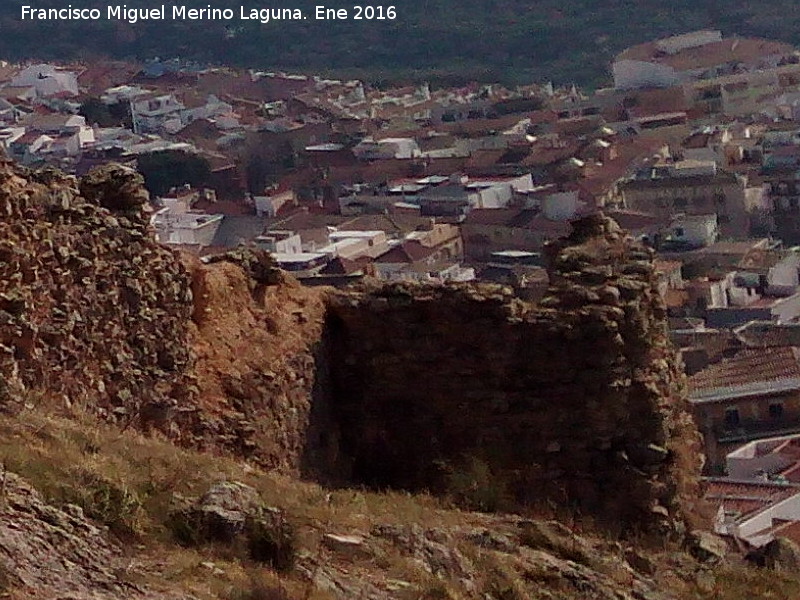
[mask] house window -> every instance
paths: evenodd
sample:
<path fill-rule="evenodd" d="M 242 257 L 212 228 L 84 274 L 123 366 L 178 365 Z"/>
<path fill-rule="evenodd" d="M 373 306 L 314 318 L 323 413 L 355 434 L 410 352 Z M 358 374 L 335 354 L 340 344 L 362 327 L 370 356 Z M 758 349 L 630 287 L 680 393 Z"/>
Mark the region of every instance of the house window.
<path fill-rule="evenodd" d="M 774 420 L 781 419 L 783 415 L 783 405 L 780 403 L 771 403 L 768 408 L 769 412 L 769 417 Z"/>
<path fill-rule="evenodd" d="M 739 426 L 740 422 L 740 417 L 739 412 L 737 408 L 729 408 L 725 410 L 724 423 L 726 427 L 735 427 Z"/>

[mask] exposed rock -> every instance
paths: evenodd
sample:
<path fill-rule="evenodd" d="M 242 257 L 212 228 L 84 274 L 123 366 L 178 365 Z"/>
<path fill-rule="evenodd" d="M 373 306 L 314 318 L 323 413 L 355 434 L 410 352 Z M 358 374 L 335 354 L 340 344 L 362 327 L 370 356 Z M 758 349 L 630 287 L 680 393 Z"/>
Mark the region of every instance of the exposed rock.
<path fill-rule="evenodd" d="M 220 262 L 227 262 L 240 266 L 251 279 L 257 283 L 268 285 L 275 285 L 285 281 L 283 273 L 268 252 L 255 248 L 244 247 L 224 253 L 210 256 L 203 259 L 204 264 L 212 264 Z"/>
<path fill-rule="evenodd" d="M 80 181 L 80 193 L 88 201 L 113 211 L 136 213 L 145 207 L 149 197 L 144 187 L 144 180 L 141 174 L 129 167 L 111 164 L 96 168 Z"/>
<path fill-rule="evenodd" d="M 392 541 L 394 545 L 415 558 L 425 570 L 434 575 L 447 575 L 457 578 L 468 588 L 472 587 L 472 580 L 475 567 L 458 549 L 452 532 L 436 529 L 423 529 L 414 525 L 403 527 L 384 525 L 373 529 L 372 534 Z"/>
<path fill-rule="evenodd" d="M 194 544 L 216 541 L 231 542 L 244 531 L 247 517 L 260 509 L 263 503 L 257 491 L 249 486 L 239 482 L 222 482 L 213 486 L 201 498 L 174 512 L 171 519 L 173 529 L 180 540 L 185 543 Z"/>
<path fill-rule="evenodd" d="M 616 222 L 612 219 L 603 215 L 601 212 L 572 222 L 573 228 L 571 233 L 567 238 L 567 242 L 571 245 L 578 245 L 595 238 L 605 238 L 611 236 L 619 236 L 623 234 L 622 230 Z"/>
<path fill-rule="evenodd" d="M 45 503 L 37 492 L 14 473 L 2 473 L 2 498 L 0 502 L 0 564 L 6 589 L 24 593 L 26 598 L 46 600 L 69 597 L 82 599 L 109 600 L 152 597 L 142 588 L 125 581 L 119 577 L 125 565 L 120 549 L 108 539 L 104 531 L 95 526 L 74 509 L 66 512 Z"/>
<path fill-rule="evenodd" d="M 232 545 L 241 540 L 247 548 L 250 559 L 269 564 L 277 570 L 287 570 L 292 567 L 296 552 L 293 528 L 278 509 L 266 506 L 256 490 L 240 482 L 221 482 L 211 487 L 203 496 L 195 500 L 177 499 L 183 505 L 174 510 L 170 517 L 170 526 L 177 540 L 183 544 L 194 546 L 214 542 Z"/>
<path fill-rule="evenodd" d="M 369 554 L 363 537 L 351 535 L 325 534 L 322 540 L 324 545 L 332 551 L 351 557 Z"/>
<path fill-rule="evenodd" d="M 697 559 L 704 562 L 716 563 L 722 561 L 728 553 L 728 547 L 725 541 L 718 536 L 710 532 L 701 530 L 693 530 L 687 538 L 687 544 L 689 552 Z"/>
<path fill-rule="evenodd" d="M 467 536 L 467 540 L 479 547 L 484 549 L 488 549 L 509 554 L 514 553 L 518 550 L 518 544 L 508 536 L 498 532 L 486 529 L 471 532 Z"/>
<path fill-rule="evenodd" d="M 752 552 L 748 557 L 750 561 L 773 570 L 789 574 L 797 574 L 800 570 L 800 546 L 791 540 L 779 537 Z"/>
<path fill-rule="evenodd" d="M 522 544 L 531 548 L 546 551 L 556 556 L 586 565 L 591 564 L 592 560 L 591 550 L 587 544 L 563 525 L 555 521 L 548 522 L 534 521 L 522 521 L 520 525 L 520 537 Z"/>
<path fill-rule="evenodd" d="M 652 560 L 634 548 L 627 548 L 624 554 L 625 559 L 632 568 L 638 572 L 650 576 L 656 573 L 656 568 Z"/>
<path fill-rule="evenodd" d="M 263 502 L 257 490 L 243 483 L 235 481 L 223 481 L 212 486 L 198 501 L 199 506 L 203 508 L 217 508 L 222 510 L 244 514 L 249 514 L 263 506 Z"/>

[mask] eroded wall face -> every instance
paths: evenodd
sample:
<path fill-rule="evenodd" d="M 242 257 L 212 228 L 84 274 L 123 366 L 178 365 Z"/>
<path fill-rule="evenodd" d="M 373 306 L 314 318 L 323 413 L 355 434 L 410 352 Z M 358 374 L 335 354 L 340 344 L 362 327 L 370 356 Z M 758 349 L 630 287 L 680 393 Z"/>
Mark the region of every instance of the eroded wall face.
<path fill-rule="evenodd" d="M 681 495 L 694 485 L 698 436 L 685 410 L 681 376 L 666 335 L 664 308 L 655 289 L 650 257 L 615 234 L 609 239 L 564 247 L 554 262 L 555 287 L 539 308 L 523 304 L 499 288 L 423 288 L 398 285 L 333 296 L 330 309 L 332 411 L 340 438 L 340 461 L 347 461 L 353 483 L 390 487 L 468 493 L 470 477 L 476 487 L 484 486 L 487 471 L 504 506 L 557 504 L 591 516 L 614 529 L 664 523 L 678 516 Z"/>
<path fill-rule="evenodd" d="M 30 394 L 39 395 L 49 402 L 86 405 L 99 415 L 125 424 L 135 417 L 142 425 L 154 421 L 165 426 L 170 409 L 193 398 L 189 372 L 192 360 L 187 334 L 192 302 L 188 275 L 173 253 L 152 240 L 144 207 L 147 198 L 140 175 L 123 167 L 110 167 L 80 181 L 53 171 L 31 172 L 0 162 L 0 404 L 3 410 L 13 410 L 22 404 L 39 401 Z"/>

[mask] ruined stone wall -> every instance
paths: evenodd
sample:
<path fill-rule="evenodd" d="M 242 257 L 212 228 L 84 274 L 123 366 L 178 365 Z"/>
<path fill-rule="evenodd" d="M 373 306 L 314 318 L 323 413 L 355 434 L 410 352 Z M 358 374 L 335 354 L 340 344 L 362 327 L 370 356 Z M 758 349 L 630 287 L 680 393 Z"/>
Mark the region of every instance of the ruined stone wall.
<path fill-rule="evenodd" d="M 188 274 L 172 252 L 154 242 L 149 230 L 141 177 L 131 170 L 112 166 L 79 181 L 54 171 L 32 172 L 4 163 L 0 165 L 0 403 L 5 410 L 14 410 L 20 402 L 36 402 L 38 397 L 65 403 L 85 402 L 99 415 L 124 423 L 166 410 L 169 406 L 191 403 L 194 391 L 188 373 L 192 364 L 187 332 L 192 303 Z"/>
<path fill-rule="evenodd" d="M 192 279 L 195 309 L 190 326 L 191 343 L 195 357 L 194 373 L 199 391 L 197 444 L 208 446 L 216 446 L 257 461 L 263 466 L 297 474 L 309 445 L 309 421 L 316 397 L 324 395 L 327 385 L 321 365 L 325 365 L 324 346 L 322 333 L 326 311 L 324 290 L 308 290 L 292 279 L 282 275 L 274 279 L 270 273 L 256 281 L 226 257 L 225 261 L 203 266 L 198 260 L 188 261 Z"/>
<path fill-rule="evenodd" d="M 473 477 L 477 487 L 487 468 L 495 485 L 503 488 L 511 505 L 555 503 L 578 511 L 613 529 L 674 524 L 685 516 L 686 502 L 695 492 L 699 439 L 686 411 L 680 371 L 667 337 L 664 306 L 656 291 L 651 256 L 602 219 L 583 223 L 563 246 L 554 250 L 551 294 L 537 307 L 522 303 L 503 288 L 388 286 L 338 294 L 331 299 L 330 333 L 333 350 L 331 414 L 335 414 L 341 437 L 341 453 L 354 481 L 371 485 L 438 490 Z"/>
<path fill-rule="evenodd" d="M 5 163 L 0 164 L 0 408 L 11 411 L 39 400 L 66 407 L 78 403 L 108 421 L 166 434 L 177 442 L 246 456 L 264 466 L 333 483 L 456 491 L 467 497 L 496 491 L 490 509 L 542 503 L 565 507 L 619 529 L 677 522 L 693 510 L 700 441 L 686 411 L 682 380 L 666 335 L 664 307 L 656 291 L 651 257 L 603 219 L 579 223 L 571 239 L 552 251 L 550 294 L 537 306 L 521 302 L 503 287 L 377 285 L 352 291 L 310 290 L 276 271 L 268 259 L 244 252 L 207 265 L 157 245 L 149 228 L 141 177 L 125 167 L 109 166 L 80 180 L 50 171 L 34 173 Z"/>
<path fill-rule="evenodd" d="M 303 453 L 315 382 L 315 349 L 319 346 L 324 292 L 307 292 L 294 281 L 279 274 L 270 261 L 252 252 L 230 253 L 207 265 L 157 244 L 150 226 L 142 177 L 122 166 L 105 167 L 79 180 L 54 171 L 34 172 L 5 163 L 0 164 L 0 410 L 14 411 L 43 401 L 51 408 L 78 406 L 121 426 L 161 432 L 180 444 L 223 450 L 260 461 L 263 465 L 297 473 Z"/>

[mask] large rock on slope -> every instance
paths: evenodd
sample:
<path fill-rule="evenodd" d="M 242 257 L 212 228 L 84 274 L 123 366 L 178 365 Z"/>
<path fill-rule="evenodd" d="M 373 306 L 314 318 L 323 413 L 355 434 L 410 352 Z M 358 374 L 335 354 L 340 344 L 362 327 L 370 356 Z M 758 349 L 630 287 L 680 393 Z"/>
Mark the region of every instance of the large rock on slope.
<path fill-rule="evenodd" d="M 55 598 L 70 598 L 76 600 L 116 600 L 120 598 L 138 599 L 151 597 L 147 591 L 120 578 L 126 565 L 119 547 L 110 541 L 102 530 L 83 517 L 79 508 L 75 507 L 68 511 L 58 509 L 45 503 L 37 492 L 14 473 L 2 473 L 0 477 L 0 565 L 4 590 L 32 600 L 51 600 Z"/>

